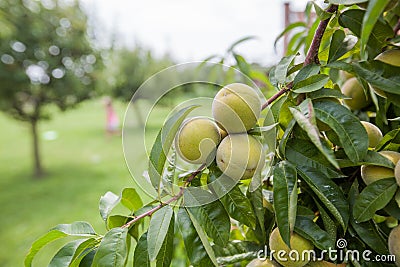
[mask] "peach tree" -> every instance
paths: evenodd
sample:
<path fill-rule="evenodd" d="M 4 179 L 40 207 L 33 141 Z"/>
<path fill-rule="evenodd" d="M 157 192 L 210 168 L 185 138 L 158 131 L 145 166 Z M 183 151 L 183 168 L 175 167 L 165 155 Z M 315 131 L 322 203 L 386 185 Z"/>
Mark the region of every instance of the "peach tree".
<path fill-rule="evenodd" d="M 278 64 L 266 72 L 255 68 L 231 48 L 229 53 L 235 61 L 235 67 L 255 82 L 248 85 L 236 83 L 220 85 L 212 103 L 212 117 L 189 117 L 196 105 L 180 107 L 168 117 L 154 142 L 148 157 L 147 183 L 156 194 L 154 200 L 145 201 L 136 187 L 123 189 L 119 195 L 109 192 L 100 198 L 100 214 L 106 225 L 106 234 L 97 234 L 88 222 L 79 222 L 58 225 L 34 242 L 25 260 L 25 266 L 31 266 L 35 255 L 49 242 L 68 236 L 77 237 L 60 249 L 51 260 L 50 266 L 126 266 L 133 261 L 133 266 L 174 266 L 175 250 L 184 243 L 185 266 L 332 266 L 336 264 L 344 266 L 400 266 L 399 231 L 400 207 L 400 127 L 400 54 L 399 50 L 400 6 L 397 1 L 381 0 L 327 0 L 325 9 L 312 2 L 306 8 L 306 21 L 292 24 L 278 37 L 291 33 L 287 54 Z M 183 171 L 176 167 L 179 159 L 193 165 L 191 171 Z M 112 209 L 122 205 L 131 211 L 126 214 L 113 214 Z M 311 257 L 299 259 L 294 256 L 307 252 Z M 311 16 L 312 8 L 318 16 Z M 336 252 L 334 257 L 326 251 Z M 257 83 L 263 90 L 256 90 Z"/>

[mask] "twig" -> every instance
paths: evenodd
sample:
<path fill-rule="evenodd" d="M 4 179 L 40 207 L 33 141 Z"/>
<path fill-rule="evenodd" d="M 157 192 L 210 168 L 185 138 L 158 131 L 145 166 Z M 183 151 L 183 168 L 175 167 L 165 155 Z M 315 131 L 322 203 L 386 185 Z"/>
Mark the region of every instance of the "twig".
<path fill-rule="evenodd" d="M 322 39 L 324 33 L 330 20 L 330 18 L 326 18 L 328 19 L 323 20 L 320 22 L 316 31 L 310 47 L 305 60 L 304 65 L 305 66 L 306 66 L 313 63 L 319 64 L 318 53 L 319 49 Z M 330 5 L 325 11 L 325 12 L 330 13 L 334 13 L 338 10 L 338 6 L 336 5 Z"/>
<path fill-rule="evenodd" d="M 283 88 L 274 95 L 267 100 L 262 106 L 262 110 L 264 110 L 266 108 L 277 99 L 282 95 L 287 92 L 292 88 L 293 84 L 293 82 L 291 82 L 287 84 L 286 87 Z"/>
<path fill-rule="evenodd" d="M 400 18 L 394 28 L 394 33 L 396 36 L 399 35 L 400 25 Z"/>
<path fill-rule="evenodd" d="M 124 225 L 121 227 L 124 228 L 129 227 L 139 220 L 148 216 L 150 216 L 155 212 L 165 206 L 170 204 L 175 201 L 179 200 L 183 195 L 184 194 L 184 190 L 197 175 L 204 169 L 206 165 L 202 164 L 197 170 L 191 173 L 189 177 L 184 184 L 176 195 L 164 202 L 162 202 L 158 205 L 150 210 L 136 217 L 132 220 L 128 222 Z"/>

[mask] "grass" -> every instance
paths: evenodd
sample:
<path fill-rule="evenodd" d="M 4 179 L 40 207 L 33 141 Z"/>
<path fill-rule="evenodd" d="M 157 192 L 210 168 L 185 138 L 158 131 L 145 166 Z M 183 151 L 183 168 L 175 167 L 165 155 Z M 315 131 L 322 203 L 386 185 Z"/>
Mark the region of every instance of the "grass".
<path fill-rule="evenodd" d="M 0 199 L 1 214 L 0 225 L 0 240 L 4 247 L 0 251 L 0 266 L 22 266 L 24 258 L 34 240 L 45 233 L 52 227 L 60 223 L 69 223 L 80 220 L 90 222 L 99 233 L 104 233 L 104 226 L 98 211 L 98 200 L 107 190 L 118 194 L 122 188 L 135 185 L 125 164 L 120 135 L 107 139 L 104 132 L 105 116 L 100 99 L 81 104 L 78 108 L 64 113 L 56 112 L 52 120 L 40 123 L 40 142 L 43 164 L 48 174 L 44 179 L 34 180 L 31 175 L 31 147 L 30 132 L 27 125 L 0 114 L 1 131 L 0 136 L 0 186 L 1 190 Z M 63 242 L 56 242 L 40 253 L 34 262 L 34 266 L 46 266 L 51 258 Z M 48 131 L 54 131 L 57 135 L 56 140 L 46 140 L 42 137 Z M 115 107 L 122 120 L 125 109 L 125 105 L 121 103 L 116 103 Z M 138 153 L 134 159 L 139 164 L 145 164 L 145 155 Z M 136 122 L 131 123 L 133 139 L 140 131 Z M 157 133 L 155 126 L 150 132 L 151 136 Z M 139 139 L 137 145 L 143 142 Z"/>

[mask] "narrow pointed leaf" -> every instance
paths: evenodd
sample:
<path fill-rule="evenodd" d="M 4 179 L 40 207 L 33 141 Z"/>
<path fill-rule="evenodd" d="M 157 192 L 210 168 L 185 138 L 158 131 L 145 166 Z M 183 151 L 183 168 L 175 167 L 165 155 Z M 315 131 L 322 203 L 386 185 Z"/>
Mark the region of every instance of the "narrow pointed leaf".
<path fill-rule="evenodd" d="M 152 215 L 149 227 L 147 236 L 148 248 L 149 257 L 151 261 L 155 260 L 158 254 L 167 235 L 168 230 L 171 223 L 173 219 L 173 210 L 171 206 L 167 205 L 162 208 Z"/>
<path fill-rule="evenodd" d="M 222 204 L 219 200 L 204 205 L 200 205 L 196 207 L 191 207 L 187 208 L 192 216 L 197 220 L 209 237 L 213 239 L 215 243 L 222 246 L 228 242 L 229 238 L 230 225 L 230 221 L 229 217 Z M 212 199 L 212 195 L 210 193 L 210 199 Z"/>
<path fill-rule="evenodd" d="M 349 207 L 347 202 L 341 189 L 330 179 L 318 170 L 310 167 L 304 166 L 296 166 L 299 174 L 312 190 L 321 201 L 326 208 L 340 224 L 344 230 L 347 229 L 348 222 L 349 218 Z"/>
<path fill-rule="evenodd" d="M 217 196 L 223 196 L 219 198 L 229 216 L 238 221 L 241 222 L 254 229 L 255 228 L 256 220 L 251 204 L 249 200 L 242 192 L 239 185 L 235 185 L 232 189 L 230 185 L 232 179 L 222 174 L 222 173 L 219 169 L 213 171 L 210 176 L 212 183 L 210 186 L 212 190 Z"/>
<path fill-rule="evenodd" d="M 172 260 L 174 245 L 174 225 L 175 219 L 173 214 L 172 218 L 165 236 L 164 240 L 157 256 L 156 259 L 157 260 L 156 265 L 158 267 L 169 267 Z"/>
<path fill-rule="evenodd" d="M 295 167 L 286 161 L 282 161 L 277 165 L 276 165 L 273 171 L 274 199 L 274 208 L 276 215 L 277 224 L 283 240 L 290 248 L 290 237 L 295 225 L 296 218 L 297 204 L 297 173 Z"/>
<path fill-rule="evenodd" d="M 48 266 L 51 267 L 66 267 L 70 266 L 71 263 L 75 254 L 75 252 L 80 245 L 87 240 L 85 239 L 80 239 L 69 242 L 60 249 L 52 259 Z"/>
<path fill-rule="evenodd" d="M 186 210 L 201 241 L 210 259 L 214 265 L 214 266 L 218 266 L 217 260 L 215 256 L 215 254 L 212 247 L 204 230 L 200 223 L 196 218 L 187 207 Z"/>
<path fill-rule="evenodd" d="M 364 222 L 369 220 L 373 218 L 375 212 L 385 207 L 393 197 L 397 190 L 398 186 L 394 178 L 389 178 L 387 179 L 381 179 L 374 182 L 368 185 L 360 194 L 357 198 L 355 202 L 353 211 L 354 217 L 357 222 Z"/>
<path fill-rule="evenodd" d="M 127 255 L 128 255 L 126 239 L 127 238 L 128 228 L 114 228 L 107 232 L 103 238 L 95 255 L 93 260 L 92 267 L 98 267 L 123 266 L 125 262 Z"/>
<path fill-rule="evenodd" d="M 335 244 L 335 243 L 330 237 L 328 233 L 320 228 L 313 220 L 307 217 L 303 216 L 297 216 L 296 220 L 295 231 L 296 232 L 305 238 L 309 240 L 318 248 L 323 250 L 327 250 L 330 248 L 334 248 Z"/>
<path fill-rule="evenodd" d="M 300 81 L 294 85 L 293 90 L 296 93 L 306 93 L 315 91 L 320 89 L 328 82 L 329 78 L 329 76 L 325 74 L 317 74 Z"/>
<path fill-rule="evenodd" d="M 368 7 L 365 14 L 363 18 L 362 24 L 361 37 L 360 41 L 361 52 L 363 52 L 366 46 L 373 29 L 380 16 L 383 12 L 386 6 L 390 1 L 391 0 L 370 0 L 368 4 Z"/>
<path fill-rule="evenodd" d="M 278 83 L 284 83 L 286 80 L 288 70 L 289 66 L 293 60 L 297 55 L 291 55 L 293 56 L 288 56 L 281 59 L 281 60 L 278 64 L 275 69 L 275 74 L 274 76 Z"/>
<path fill-rule="evenodd" d="M 180 231 L 182 235 L 186 251 L 191 264 L 194 266 L 207 266 L 212 263 L 196 230 L 185 208 L 180 208 L 177 215 L 177 221 Z"/>
<path fill-rule="evenodd" d="M 164 167 L 166 160 L 166 156 L 169 150 L 172 145 L 174 138 L 181 124 L 187 115 L 194 109 L 199 106 L 190 106 L 182 109 L 177 112 L 170 117 L 166 122 L 163 127 L 160 131 L 151 150 L 149 158 L 149 169 L 148 171 L 151 183 L 157 190 L 160 186 L 161 178 L 163 173 Z"/>
<path fill-rule="evenodd" d="M 291 108 L 292 107 L 289 108 L 293 116 L 299 125 L 307 134 L 311 141 L 318 149 L 327 159 L 334 166 L 338 168 L 338 164 L 335 158 L 333 151 L 329 148 L 321 141 L 319 131 L 315 124 L 314 124 L 301 112 L 296 108 Z"/>
<path fill-rule="evenodd" d="M 319 120 L 328 125 L 337 135 L 345 152 L 349 159 L 355 162 L 362 160 L 366 156 L 368 149 L 368 136 L 365 129 L 362 125 L 359 120 L 352 112 L 342 105 L 329 101 L 324 102 L 318 102 L 314 103 L 314 108 L 316 116 Z"/>
<path fill-rule="evenodd" d="M 149 267 L 151 266 L 150 261 L 147 250 L 147 232 L 140 237 L 140 238 L 136 246 L 134 253 L 134 265 L 132 266 Z"/>

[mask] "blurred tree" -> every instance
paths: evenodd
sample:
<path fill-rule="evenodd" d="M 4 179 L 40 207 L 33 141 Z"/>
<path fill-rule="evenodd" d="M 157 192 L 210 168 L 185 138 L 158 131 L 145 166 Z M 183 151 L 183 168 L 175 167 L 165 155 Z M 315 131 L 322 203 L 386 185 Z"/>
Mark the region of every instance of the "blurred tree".
<path fill-rule="evenodd" d="M 43 170 L 39 151 L 38 136 L 38 121 L 51 117 L 44 107 L 50 104 L 56 105 L 63 111 L 92 96 L 94 91 L 95 72 L 100 65 L 99 60 L 87 37 L 87 18 L 79 6 L 78 1 L 49 0 L 45 1 L 17 0 L 2 0 L 0 4 L 0 25 L 5 25 L 6 31 L 1 30 L 0 39 L 0 110 L 19 120 L 28 122 L 31 126 L 33 145 L 34 167 L 34 176 L 39 177 L 43 175 Z"/>

